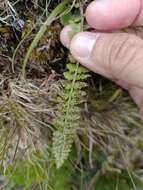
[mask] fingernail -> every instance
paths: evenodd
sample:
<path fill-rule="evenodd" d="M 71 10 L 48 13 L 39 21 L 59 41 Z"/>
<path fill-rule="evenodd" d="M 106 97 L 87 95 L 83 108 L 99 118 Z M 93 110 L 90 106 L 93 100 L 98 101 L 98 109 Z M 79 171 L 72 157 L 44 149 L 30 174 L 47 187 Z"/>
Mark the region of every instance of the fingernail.
<path fill-rule="evenodd" d="M 97 40 L 100 35 L 100 33 L 83 32 L 78 34 L 72 39 L 70 47 L 72 55 L 73 54 L 77 59 L 77 57 L 82 59 L 90 57 L 90 55 L 95 44 Z"/>

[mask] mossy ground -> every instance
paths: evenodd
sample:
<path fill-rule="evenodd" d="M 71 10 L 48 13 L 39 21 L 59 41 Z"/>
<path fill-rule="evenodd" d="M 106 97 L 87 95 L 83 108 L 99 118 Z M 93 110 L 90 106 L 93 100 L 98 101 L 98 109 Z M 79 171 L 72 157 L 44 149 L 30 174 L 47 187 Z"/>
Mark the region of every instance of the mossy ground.
<path fill-rule="evenodd" d="M 22 66 L 25 55 L 32 40 L 49 14 L 60 1 L 52 1 L 40 0 L 26 1 L 23 0 L 19 1 L 8 1 L 0 12 L 0 111 L 0 153 L 1 189 L 28 190 L 42 189 L 59 190 L 109 190 L 115 190 L 122 189 L 128 190 L 132 189 L 143 190 L 143 162 L 142 158 L 143 152 L 143 125 L 140 120 L 136 106 L 132 101 L 126 92 L 100 76 L 92 73 L 88 81 L 88 85 L 87 92 L 88 96 L 87 101 L 83 106 L 81 122 L 76 139 L 69 158 L 61 169 L 57 170 L 53 162 L 53 157 L 51 153 L 53 126 L 57 102 L 57 96 L 60 90 L 60 85 L 68 60 L 68 51 L 63 47 L 59 41 L 59 35 L 62 25 L 60 20 L 56 20 L 51 26 L 47 27 L 47 31 L 31 54 L 26 70 L 26 79 L 22 75 Z M 15 50 L 20 42 L 19 49 Z M 83 7 L 85 6 L 86 0 Z"/>

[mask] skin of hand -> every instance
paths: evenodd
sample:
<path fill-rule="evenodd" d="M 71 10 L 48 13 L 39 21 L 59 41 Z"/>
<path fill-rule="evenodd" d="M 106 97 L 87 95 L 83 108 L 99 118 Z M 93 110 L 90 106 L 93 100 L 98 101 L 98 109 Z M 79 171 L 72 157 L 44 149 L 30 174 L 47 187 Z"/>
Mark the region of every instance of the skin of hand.
<path fill-rule="evenodd" d="M 83 65 L 93 71 L 106 77 L 115 82 L 125 89 L 129 91 L 130 94 L 139 108 L 141 117 L 143 118 L 143 31 L 137 32 L 128 33 L 120 32 L 119 30 L 126 27 L 133 26 L 143 26 L 143 0 L 98 0 L 91 2 L 87 8 L 85 15 L 88 23 L 92 28 L 99 32 L 82 32 L 76 35 L 71 39 L 69 37 L 69 31 L 72 30 L 70 26 L 66 26 L 61 32 L 60 38 L 63 45 L 70 49 L 71 52 L 75 59 Z"/>

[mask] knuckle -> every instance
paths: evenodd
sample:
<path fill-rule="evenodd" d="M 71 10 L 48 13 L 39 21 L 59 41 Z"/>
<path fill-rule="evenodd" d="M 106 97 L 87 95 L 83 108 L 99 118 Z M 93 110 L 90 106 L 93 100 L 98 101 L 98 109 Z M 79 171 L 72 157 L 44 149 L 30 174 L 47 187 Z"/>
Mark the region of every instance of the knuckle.
<path fill-rule="evenodd" d="M 134 37 L 135 36 L 124 33 L 123 34 L 119 34 L 111 41 L 109 53 L 108 58 L 108 68 L 114 78 L 118 78 L 118 75 L 121 75 L 121 73 L 123 74 L 126 69 L 132 62 L 135 57 L 136 53 L 137 53 L 137 49 L 135 45 L 135 42 Z"/>
<path fill-rule="evenodd" d="M 91 59 L 93 63 L 96 63 L 96 71 L 100 74 L 104 75 L 104 76 L 113 80 L 117 81 L 118 79 L 123 80 L 127 79 L 128 80 L 132 78 L 137 74 L 135 73 L 140 73 L 141 76 L 141 73 L 140 68 L 143 68 L 142 59 L 143 61 L 143 44 L 142 40 L 138 37 L 132 34 L 122 33 L 103 33 L 98 39 L 96 42 L 92 52 Z"/>

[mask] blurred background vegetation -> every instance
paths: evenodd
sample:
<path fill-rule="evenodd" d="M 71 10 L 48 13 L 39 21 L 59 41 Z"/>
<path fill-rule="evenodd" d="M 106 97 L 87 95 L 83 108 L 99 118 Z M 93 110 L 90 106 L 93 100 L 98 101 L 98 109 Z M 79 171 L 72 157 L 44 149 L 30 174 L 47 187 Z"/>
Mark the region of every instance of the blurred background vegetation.
<path fill-rule="evenodd" d="M 53 134 L 56 129 L 55 120 L 57 123 L 57 109 L 62 117 L 64 112 L 60 109 L 67 101 L 65 90 L 65 84 L 70 84 L 69 81 L 73 79 L 73 75 L 74 71 L 72 66 L 74 62 L 66 49 L 61 44 L 59 40 L 59 34 L 64 24 L 71 24 L 74 28 L 73 35 L 82 28 L 90 29 L 83 20 L 84 11 L 90 1 L 86 0 L 81 1 L 75 0 L 68 0 L 61 14 L 56 18 L 53 15 L 51 24 L 46 27 L 46 32 L 40 38 L 30 54 L 25 70 L 26 76 L 22 75 L 23 62 L 30 45 L 45 21 L 57 6 L 64 1 L 56 0 L 6 0 L 1 2 L 0 17 L 0 189 L 9 190 L 122 190 L 143 190 L 143 125 L 140 120 L 137 107 L 130 98 L 127 93 L 111 82 L 95 74 L 88 72 L 88 76 L 84 78 L 81 74 L 85 72 L 82 68 L 82 73 L 78 72 L 78 81 L 81 85 L 81 79 L 86 79 L 85 89 L 76 96 L 76 109 L 80 110 L 80 117 L 71 120 L 70 126 L 73 127 L 78 119 L 78 125 L 73 136 L 73 146 L 69 150 L 66 158 L 59 169 L 56 168 L 55 159 L 55 155 L 53 155 Z M 62 100 L 58 97 L 64 97 Z"/>

